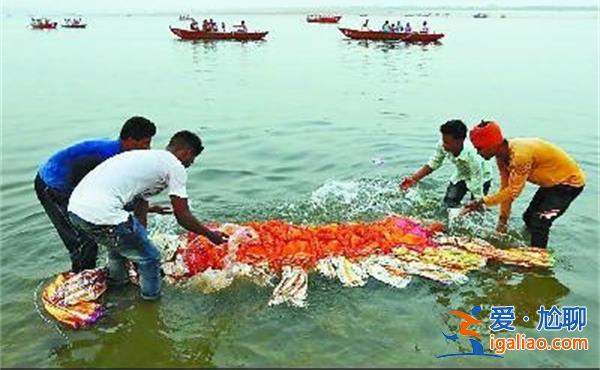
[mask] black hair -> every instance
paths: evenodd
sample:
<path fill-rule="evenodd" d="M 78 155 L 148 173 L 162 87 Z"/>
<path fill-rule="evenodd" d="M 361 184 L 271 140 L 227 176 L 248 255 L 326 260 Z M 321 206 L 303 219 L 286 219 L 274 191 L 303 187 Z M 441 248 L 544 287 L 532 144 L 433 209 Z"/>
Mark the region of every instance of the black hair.
<path fill-rule="evenodd" d="M 484 120 L 482 119 L 480 123 L 476 126 L 482 128 L 493 122 L 494 121 L 490 121 Z"/>
<path fill-rule="evenodd" d="M 199 136 L 189 131 L 185 130 L 178 132 L 172 136 L 169 142 L 168 147 L 175 148 L 184 148 L 191 149 L 198 155 L 202 152 L 204 148 L 201 140 Z"/>
<path fill-rule="evenodd" d="M 449 120 L 439 127 L 442 134 L 446 134 L 458 139 L 465 140 L 467 133 L 467 128 L 465 124 L 460 120 Z"/>
<path fill-rule="evenodd" d="M 156 133 L 156 128 L 155 124 L 151 121 L 143 117 L 139 116 L 135 116 L 128 119 L 124 124 L 121 130 L 120 135 L 120 140 L 130 139 L 139 140 L 153 137 Z"/>

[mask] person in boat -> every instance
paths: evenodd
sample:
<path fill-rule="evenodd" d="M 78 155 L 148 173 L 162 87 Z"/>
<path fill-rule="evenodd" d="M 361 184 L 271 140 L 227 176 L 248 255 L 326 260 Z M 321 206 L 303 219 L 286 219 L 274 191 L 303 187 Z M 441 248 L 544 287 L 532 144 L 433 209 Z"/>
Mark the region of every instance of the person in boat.
<path fill-rule="evenodd" d="M 404 27 L 403 27 L 401 22 L 399 19 L 396 24 L 396 26 L 397 32 L 401 33 L 404 32 Z"/>
<path fill-rule="evenodd" d="M 390 25 L 388 20 L 386 20 L 382 26 L 381 29 L 382 32 L 390 32 Z"/>
<path fill-rule="evenodd" d="M 208 22 L 208 31 L 213 32 L 215 31 L 216 25 L 216 24 L 212 18 L 210 18 Z"/>
<path fill-rule="evenodd" d="M 396 27 L 394 23 L 391 23 L 390 26 L 390 32 L 394 33 L 398 32 L 397 31 Z"/>
<path fill-rule="evenodd" d="M 412 28 L 409 21 L 408 23 L 407 21 L 406 27 L 405 25 L 404 32 L 407 33 L 412 33 Z"/>
<path fill-rule="evenodd" d="M 209 24 L 207 19 L 204 19 L 202 25 L 202 31 L 204 32 L 208 32 L 209 30 Z"/>
<path fill-rule="evenodd" d="M 195 31 L 199 31 L 200 30 L 198 26 L 198 23 L 193 17 L 190 24 L 190 29 Z"/>
<path fill-rule="evenodd" d="M 156 130 L 154 123 L 144 117 L 132 117 L 123 124 L 118 140 L 98 139 L 83 141 L 72 145 L 55 153 L 40 166 L 34 182 L 34 188 L 39 201 L 69 253 L 72 271 L 76 272 L 96 267 L 97 247 L 96 243 L 77 232 L 67 217 L 67 207 L 72 191 L 84 176 L 99 164 L 109 158 L 126 151 L 138 149 L 148 149 Z"/>
<path fill-rule="evenodd" d="M 246 33 L 248 32 L 247 24 L 246 26 L 245 20 L 242 20 L 240 24 L 240 25 L 235 26 L 237 27 L 237 32 L 241 32 Z"/>
<path fill-rule="evenodd" d="M 225 22 L 222 22 L 221 24 L 222 32 L 225 33 L 226 31 L 226 27 Z"/>
<path fill-rule="evenodd" d="M 557 146 L 540 138 L 505 138 L 498 123 L 493 121 L 482 121 L 470 130 L 470 139 L 481 157 L 488 159 L 495 158 L 501 180 L 500 190 L 496 193 L 482 197 L 471 202 L 465 207 L 465 211 L 475 210 L 483 206 L 490 206 L 500 205 L 500 213 L 497 226 L 497 232 L 506 232 L 512 204 L 521 193 L 528 181 L 539 186 L 522 218 L 531 236 L 530 245 L 534 247 L 547 248 L 550 230 L 554 221 L 562 215 L 583 190 L 586 183 L 585 174 L 577 162 L 567 153 Z"/>
<path fill-rule="evenodd" d="M 367 31 L 369 30 L 369 25 L 368 27 L 369 19 L 366 19 L 361 28 L 362 30 Z"/>
<path fill-rule="evenodd" d="M 455 169 L 446 190 L 443 203 L 448 208 L 457 208 L 468 191 L 472 197 L 480 198 L 488 193 L 491 183 L 492 172 L 490 163 L 482 159 L 471 144 L 466 138 L 468 130 L 467 126 L 460 120 L 449 120 L 440 126 L 441 140 L 429 162 L 412 175 L 401 182 L 400 189 L 406 190 L 413 186 L 422 179 L 441 167 L 445 160 L 452 163 Z"/>
<path fill-rule="evenodd" d="M 424 21 L 422 25 L 421 31 L 419 32 L 424 33 L 426 34 L 429 33 L 429 28 L 427 24 L 427 21 Z"/>
<path fill-rule="evenodd" d="M 105 245 L 108 250 L 108 281 L 114 285 L 122 285 L 129 281 L 127 262 L 132 261 L 137 268 L 140 279 L 141 296 L 146 300 L 157 300 L 161 293 L 160 253 L 148 236 L 146 228 L 148 203 L 146 198 L 158 194 L 167 188 L 175 218 L 179 225 L 185 229 L 204 236 L 217 246 L 227 241 L 227 236 L 219 231 L 212 231 L 202 224 L 190 211 L 186 187 L 187 179 L 186 168 L 190 167 L 204 149 L 201 139 L 195 134 L 189 131 L 181 131 L 172 136 L 165 150 L 138 150 L 120 154 L 107 160 L 90 172 L 75 188 L 68 206 L 69 217 L 79 230 L 97 243 Z M 126 205 L 133 202 L 137 205 L 131 213 Z"/>

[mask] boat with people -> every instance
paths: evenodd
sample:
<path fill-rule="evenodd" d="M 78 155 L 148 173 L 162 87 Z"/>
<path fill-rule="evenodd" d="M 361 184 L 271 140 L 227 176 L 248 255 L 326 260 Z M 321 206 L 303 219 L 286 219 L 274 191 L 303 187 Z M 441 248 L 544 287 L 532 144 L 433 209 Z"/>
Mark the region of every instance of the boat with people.
<path fill-rule="evenodd" d="M 82 29 L 87 27 L 87 24 L 83 22 L 81 18 L 74 19 L 68 18 L 66 18 L 61 26 L 63 28 L 71 28 Z"/>
<path fill-rule="evenodd" d="M 50 21 L 48 18 L 37 18 L 39 19 L 32 18 L 31 20 L 30 27 L 33 29 L 37 30 L 56 29 L 56 28 L 58 24 L 59 23 Z"/>
<path fill-rule="evenodd" d="M 316 14 L 312 14 L 307 16 L 306 21 L 309 23 L 327 23 L 334 24 L 339 22 L 342 17 L 343 16 L 337 15 L 326 15 Z"/>
<path fill-rule="evenodd" d="M 477 13 L 473 15 L 473 18 L 479 18 L 481 19 L 490 17 L 487 15 L 489 14 L 483 13 L 479 12 L 481 13 Z"/>
<path fill-rule="evenodd" d="M 446 35 L 439 33 L 425 33 L 415 32 L 411 33 L 397 32 L 390 32 L 367 30 L 362 30 L 343 28 L 338 29 L 346 36 L 352 39 L 361 40 L 368 40 L 381 41 L 385 40 L 400 41 L 411 43 L 426 43 L 437 42 Z"/>
<path fill-rule="evenodd" d="M 226 32 L 204 31 L 200 30 L 190 30 L 172 27 L 169 27 L 172 33 L 183 40 L 222 40 L 245 41 L 254 41 L 263 40 L 268 33 L 268 31 L 260 32 L 242 32 L 238 31 Z"/>

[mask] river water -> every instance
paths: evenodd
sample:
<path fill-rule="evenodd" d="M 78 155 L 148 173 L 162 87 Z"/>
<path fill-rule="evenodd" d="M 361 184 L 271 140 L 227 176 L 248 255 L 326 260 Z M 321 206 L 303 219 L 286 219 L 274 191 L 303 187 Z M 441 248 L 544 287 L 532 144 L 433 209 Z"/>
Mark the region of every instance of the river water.
<path fill-rule="evenodd" d="M 598 174 L 598 20 L 595 12 L 507 12 L 507 18 L 474 19 L 464 12 L 428 19 L 432 29 L 447 34 L 440 45 L 419 46 L 346 40 L 334 26 L 307 24 L 302 14 L 221 15 L 214 18 L 232 25 L 244 17 L 251 28 L 271 31 L 263 43 L 191 43 L 177 41 L 168 29 L 177 16 L 90 16 L 88 30 L 29 31 L 26 16 L 4 17 L 2 24 L 2 134 L 1 358 L 2 366 L 98 367 L 279 366 L 598 366 Z M 557 263 L 549 272 L 490 266 L 470 275 L 468 284 L 447 287 L 419 278 L 400 291 L 371 280 L 364 288 L 349 289 L 311 274 L 307 309 L 266 306 L 271 290 L 241 283 L 212 296 L 166 286 L 160 304 L 143 303 L 133 287 L 109 292 L 104 300 L 110 304 L 108 315 L 93 328 L 75 331 L 53 324 L 35 308 L 40 284 L 69 267 L 68 255 L 37 201 L 32 186 L 38 164 L 56 150 L 84 138 L 116 136 L 125 118 L 141 114 L 153 120 L 159 129 L 152 146 L 161 148 L 175 131 L 186 128 L 200 132 L 207 148 L 189 171 L 188 191 L 196 213 L 205 221 L 241 221 L 278 218 L 308 224 L 380 218 L 389 212 L 444 218 L 439 205 L 451 168 L 440 169 L 408 195 L 397 193 L 397 181 L 424 163 L 434 151 L 441 122 L 461 117 L 469 126 L 483 118 L 498 119 L 508 137 L 540 136 L 562 146 L 581 164 L 589 179 L 585 190 L 551 232 L 551 247 Z M 582 305 L 588 308 L 588 324 L 582 333 L 538 333 L 533 322 L 514 321 L 518 331 L 533 337 L 588 336 L 589 352 L 508 352 L 503 359 L 471 357 L 436 359 L 438 355 L 459 350 L 440 333 L 457 331 L 457 321 L 448 314 L 453 310 L 467 311 L 479 303 L 487 316 L 491 305 L 514 305 L 519 316 L 535 317 L 539 305 Z M 535 189 L 531 184 L 515 204 L 508 237 L 493 235 L 496 210 L 461 226 L 461 232 L 517 245 L 523 243 L 521 215 Z M 369 15 L 372 26 L 400 18 L 403 12 Z M 346 15 L 341 24 L 357 28 L 364 20 L 357 15 Z M 401 18 L 417 26 L 420 18 Z"/>

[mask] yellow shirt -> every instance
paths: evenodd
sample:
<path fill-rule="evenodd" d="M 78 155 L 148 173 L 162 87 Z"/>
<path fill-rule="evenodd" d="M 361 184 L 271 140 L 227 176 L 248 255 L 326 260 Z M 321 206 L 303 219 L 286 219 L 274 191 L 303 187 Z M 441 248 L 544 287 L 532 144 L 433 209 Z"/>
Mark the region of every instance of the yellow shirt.
<path fill-rule="evenodd" d="M 508 166 L 503 162 L 496 160 L 501 180 L 501 187 L 498 193 L 483 197 L 483 202 L 488 206 L 501 204 L 500 218 L 506 221 L 509 217 L 512 203 L 522 191 L 527 181 L 543 187 L 550 187 L 558 185 L 569 185 L 575 187 L 581 187 L 585 185 L 585 174 L 573 158 L 558 146 L 538 138 L 514 138 L 509 141 L 509 162 Z"/>

